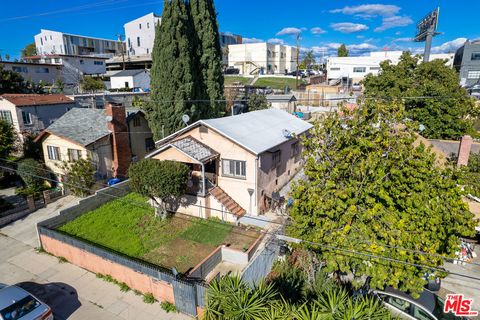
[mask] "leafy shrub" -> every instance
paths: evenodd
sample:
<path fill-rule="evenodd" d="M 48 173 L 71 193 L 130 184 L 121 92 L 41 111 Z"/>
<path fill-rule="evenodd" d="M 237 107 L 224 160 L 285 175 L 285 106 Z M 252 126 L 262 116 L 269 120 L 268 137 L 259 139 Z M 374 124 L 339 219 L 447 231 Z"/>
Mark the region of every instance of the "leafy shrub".
<path fill-rule="evenodd" d="M 168 313 L 173 312 L 177 312 L 177 309 L 175 305 L 167 301 L 162 301 L 160 304 L 162 309 Z"/>
<path fill-rule="evenodd" d="M 154 297 L 152 293 L 147 293 L 143 295 L 143 302 L 148 303 L 146 304 L 151 304 L 155 303 L 156 299 Z"/>

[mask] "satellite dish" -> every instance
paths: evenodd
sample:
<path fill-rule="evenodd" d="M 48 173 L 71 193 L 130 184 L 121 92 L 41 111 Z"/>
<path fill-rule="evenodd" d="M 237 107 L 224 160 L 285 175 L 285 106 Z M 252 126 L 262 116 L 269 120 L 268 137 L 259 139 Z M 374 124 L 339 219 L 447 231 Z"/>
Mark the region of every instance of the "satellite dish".
<path fill-rule="evenodd" d="M 187 125 L 189 124 L 187 123 L 191 120 L 190 119 L 189 115 L 185 114 L 182 116 L 182 121 Z"/>
<path fill-rule="evenodd" d="M 113 117 L 111 116 L 106 116 L 106 120 L 107 122 L 111 122 L 113 119 Z"/>
<path fill-rule="evenodd" d="M 292 133 L 288 130 L 287 129 L 283 129 L 282 131 L 282 135 L 286 138 L 290 138 L 292 137 Z"/>

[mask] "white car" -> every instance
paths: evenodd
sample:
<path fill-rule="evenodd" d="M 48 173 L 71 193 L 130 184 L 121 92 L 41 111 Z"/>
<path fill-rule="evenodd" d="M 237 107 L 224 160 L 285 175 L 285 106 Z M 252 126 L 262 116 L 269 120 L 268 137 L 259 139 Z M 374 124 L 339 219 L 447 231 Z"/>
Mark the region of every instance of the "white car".
<path fill-rule="evenodd" d="M 50 307 L 28 292 L 16 286 L 7 286 L 0 284 L 0 320 L 52 320 L 54 319 L 52 311 Z"/>

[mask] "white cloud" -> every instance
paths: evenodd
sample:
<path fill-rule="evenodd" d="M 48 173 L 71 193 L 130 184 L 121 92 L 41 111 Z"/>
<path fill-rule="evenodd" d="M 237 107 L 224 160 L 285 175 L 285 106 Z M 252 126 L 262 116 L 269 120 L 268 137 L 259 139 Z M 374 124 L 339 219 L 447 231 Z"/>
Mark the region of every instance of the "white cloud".
<path fill-rule="evenodd" d="M 356 44 L 348 45 L 346 46 L 349 51 L 356 52 L 361 52 L 370 51 L 378 49 L 376 46 L 369 43 L 362 43 L 360 44 Z"/>
<path fill-rule="evenodd" d="M 358 16 L 364 18 L 370 18 L 378 16 L 382 16 L 384 17 L 389 16 L 393 16 L 398 13 L 402 9 L 399 7 L 394 5 L 374 4 L 363 4 L 365 5 L 351 6 L 347 6 L 341 9 L 331 10 L 330 13 L 341 13 L 349 15 L 353 15 Z"/>
<path fill-rule="evenodd" d="M 369 29 L 367 25 L 347 22 L 342 22 L 344 23 L 332 23 L 330 26 L 335 30 L 344 33 L 352 33 L 364 31 Z"/>
<path fill-rule="evenodd" d="M 413 21 L 410 17 L 406 16 L 393 16 L 389 17 L 386 17 L 382 18 L 382 25 L 379 27 L 375 28 L 374 32 L 380 32 L 389 29 L 397 27 L 401 27 L 409 25 L 413 23 Z"/>
<path fill-rule="evenodd" d="M 286 27 L 288 28 L 284 28 L 278 32 L 277 33 L 276 35 L 278 36 L 285 35 L 296 35 L 300 33 L 301 33 L 302 30 L 298 28 L 292 27 Z"/>
<path fill-rule="evenodd" d="M 397 31 L 396 33 L 395 31 L 395 35 L 399 36 L 400 35 L 403 33 L 401 31 Z"/>
<path fill-rule="evenodd" d="M 356 38 L 361 39 L 365 38 L 365 36 L 363 35 L 357 35 Z"/>
<path fill-rule="evenodd" d="M 272 39 L 268 39 L 267 42 L 273 44 L 282 44 L 282 45 L 284 44 L 284 40 L 276 38 L 270 38 Z"/>
<path fill-rule="evenodd" d="M 258 43 L 265 42 L 264 40 L 256 38 L 245 38 L 245 36 L 242 40 L 243 43 Z"/>
<path fill-rule="evenodd" d="M 434 47 L 430 50 L 434 53 L 448 53 L 453 52 L 464 44 L 467 40 L 467 38 L 459 38 L 446 42 L 439 46 Z"/>
<path fill-rule="evenodd" d="M 319 27 L 313 27 L 315 28 L 311 28 L 311 30 L 310 30 L 312 34 L 323 34 L 327 32 L 323 29 Z"/>
<path fill-rule="evenodd" d="M 399 38 L 393 39 L 393 42 L 413 42 L 414 40 L 413 38 L 409 37 L 402 37 L 404 38 Z"/>

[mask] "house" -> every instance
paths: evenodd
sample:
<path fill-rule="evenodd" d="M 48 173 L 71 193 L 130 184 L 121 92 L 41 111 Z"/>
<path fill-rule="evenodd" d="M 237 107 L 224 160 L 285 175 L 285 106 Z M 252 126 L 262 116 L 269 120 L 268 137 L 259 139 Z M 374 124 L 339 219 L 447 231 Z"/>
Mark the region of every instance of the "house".
<path fill-rule="evenodd" d="M 58 165 L 63 161 L 74 161 L 80 158 L 91 159 L 96 167 L 96 175 L 98 179 L 107 179 L 113 177 L 125 178 L 127 170 L 131 162 L 144 156 L 146 152 L 152 149 L 152 136 L 144 118 L 144 114 L 139 111 L 127 115 L 124 107 L 108 103 L 104 110 L 98 109 L 72 109 L 47 128 L 34 140 L 42 143 L 45 165 L 62 181 L 63 172 Z M 132 150 L 141 154 L 133 154 Z M 135 131 L 143 134 L 134 134 Z"/>
<path fill-rule="evenodd" d="M 70 110 L 77 107 L 75 101 L 62 94 L 4 94 L 0 96 L 0 117 L 13 125 L 22 140 L 22 133 L 36 134 L 52 124 Z"/>
<path fill-rule="evenodd" d="M 264 203 L 286 184 L 302 166 L 301 155 L 301 142 L 312 125 L 283 111 L 275 109 L 266 109 L 228 117 L 198 121 L 157 142 L 157 149 L 146 157 L 155 159 L 177 161 L 187 164 L 191 169 L 191 177 L 186 195 L 181 200 L 177 211 L 202 218 L 217 217 L 226 221 L 234 222 L 245 214 L 256 216 L 265 211 Z"/>
<path fill-rule="evenodd" d="M 458 49 L 455 54 L 454 65 L 456 69 L 460 76 L 460 82 L 462 86 L 470 87 L 476 84 L 480 83 L 480 40 L 473 41 L 466 41 L 465 44 Z"/>
<path fill-rule="evenodd" d="M 62 79 L 63 71 L 63 65 L 55 64 L 24 62 L 0 61 L 0 66 L 2 66 L 4 70 L 8 70 L 19 73 L 26 80 L 31 81 L 36 84 L 52 84 L 58 79 Z"/>
<path fill-rule="evenodd" d="M 155 37 L 155 33 L 156 27 L 161 21 L 161 17 L 152 12 L 148 14 L 126 23 L 124 27 L 126 38 L 126 43 L 127 55 L 138 55 L 136 56 L 150 55 L 152 51 Z"/>
<path fill-rule="evenodd" d="M 296 102 L 297 100 L 294 94 L 284 94 L 280 95 L 267 95 L 266 98 L 268 103 L 270 103 L 271 107 L 277 109 L 285 111 L 289 113 L 292 113 L 296 111 Z"/>
<path fill-rule="evenodd" d="M 88 56 L 97 55 L 113 56 L 114 55 L 121 55 L 123 48 L 123 43 L 116 40 L 107 39 L 84 36 L 43 29 L 41 29 L 40 33 L 34 36 L 37 53 L 40 55 L 51 54 L 80 55 Z"/>
<path fill-rule="evenodd" d="M 117 72 L 110 76 L 110 88 L 113 89 L 131 88 L 135 88 L 150 89 L 150 75 L 149 71 L 144 69 L 138 70 L 125 70 Z"/>
<path fill-rule="evenodd" d="M 297 70 L 296 60 L 297 52 L 297 48 L 290 46 L 269 43 L 263 42 L 265 43 L 248 43 L 228 45 L 228 65 L 231 67 L 240 69 L 240 74 L 248 75 L 249 74 L 283 74 Z"/>

